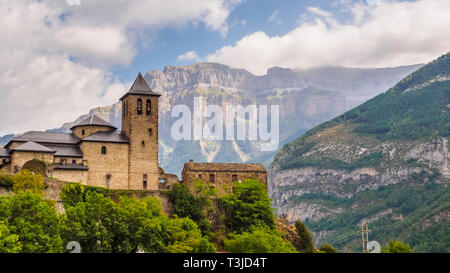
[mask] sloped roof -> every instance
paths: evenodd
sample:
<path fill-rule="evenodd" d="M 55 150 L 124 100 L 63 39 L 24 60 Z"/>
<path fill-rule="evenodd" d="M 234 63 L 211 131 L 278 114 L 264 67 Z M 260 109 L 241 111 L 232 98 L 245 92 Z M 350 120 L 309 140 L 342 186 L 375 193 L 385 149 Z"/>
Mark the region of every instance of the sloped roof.
<path fill-rule="evenodd" d="M 8 149 L 4 148 L 0 148 L 0 157 L 9 157 L 11 156 Z"/>
<path fill-rule="evenodd" d="M 267 172 L 263 164 L 255 163 L 201 163 L 197 163 L 191 162 L 189 163 L 185 163 L 184 170 L 189 171 L 202 171 L 225 172 L 258 172 L 265 173 Z"/>
<path fill-rule="evenodd" d="M 12 150 L 12 151 L 27 152 L 32 152 L 51 153 L 55 153 L 56 151 L 39 144 L 32 141 L 29 141 L 13 149 Z"/>
<path fill-rule="evenodd" d="M 71 127 L 71 130 L 76 127 L 85 126 L 104 126 L 109 127 L 114 129 L 118 129 L 112 125 L 99 117 L 95 115 L 92 115 L 87 118 L 83 120 L 77 124 Z"/>
<path fill-rule="evenodd" d="M 47 145 L 45 146 L 57 152 L 53 155 L 55 156 L 64 157 L 83 157 L 83 154 L 79 147 L 77 145 L 69 146 L 61 146 L 51 145 Z"/>
<path fill-rule="evenodd" d="M 9 146 L 10 143 L 14 141 L 23 142 L 31 141 L 41 143 L 64 144 L 76 144 L 80 142 L 80 139 L 73 135 L 74 134 L 66 133 L 43 132 L 37 131 L 30 131 L 16 137 L 11 140 L 6 146 Z"/>
<path fill-rule="evenodd" d="M 125 95 L 120 98 L 120 100 L 123 100 L 126 96 L 134 94 L 141 95 L 161 96 L 157 93 L 151 90 L 151 89 L 145 80 L 141 73 L 139 73 L 131 88 L 130 89 Z"/>
<path fill-rule="evenodd" d="M 73 170 L 88 170 L 88 166 L 79 164 L 62 164 L 56 163 L 58 164 L 54 164 L 54 169 L 58 169 Z"/>
<path fill-rule="evenodd" d="M 83 141 L 90 142 L 103 142 L 124 143 L 129 143 L 129 141 L 128 137 L 124 134 L 118 131 L 111 131 L 107 132 L 98 132 L 89 136 L 89 137 L 84 138 Z"/>

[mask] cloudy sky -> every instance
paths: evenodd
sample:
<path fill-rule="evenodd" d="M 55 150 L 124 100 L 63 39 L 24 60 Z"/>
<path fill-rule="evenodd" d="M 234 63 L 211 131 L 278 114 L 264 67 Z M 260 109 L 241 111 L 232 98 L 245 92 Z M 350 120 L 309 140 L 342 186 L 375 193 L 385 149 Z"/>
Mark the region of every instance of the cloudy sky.
<path fill-rule="evenodd" d="M 112 104 L 125 92 L 139 71 L 162 70 L 165 65 L 185 65 L 202 61 L 217 62 L 245 69 L 262 76 L 269 67 L 307 68 L 328 65 L 337 65 L 353 67 L 384 67 L 424 63 L 450 51 L 450 1 L 446 0 L 304 0 L 280 1 L 256 0 L 5 0 L 0 1 L 0 135 L 59 127 L 65 122 L 73 120 L 93 107 Z"/>

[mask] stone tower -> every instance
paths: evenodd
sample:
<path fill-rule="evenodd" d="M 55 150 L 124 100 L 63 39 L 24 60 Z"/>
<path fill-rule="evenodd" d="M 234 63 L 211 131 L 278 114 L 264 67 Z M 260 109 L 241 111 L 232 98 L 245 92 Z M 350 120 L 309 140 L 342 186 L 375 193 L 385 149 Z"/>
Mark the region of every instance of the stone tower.
<path fill-rule="evenodd" d="M 140 72 L 129 91 L 120 99 L 122 102 L 122 132 L 130 139 L 129 152 L 128 185 L 128 189 L 142 189 L 157 190 L 159 183 L 158 146 L 158 100 L 160 95 L 152 91 L 141 74 Z"/>

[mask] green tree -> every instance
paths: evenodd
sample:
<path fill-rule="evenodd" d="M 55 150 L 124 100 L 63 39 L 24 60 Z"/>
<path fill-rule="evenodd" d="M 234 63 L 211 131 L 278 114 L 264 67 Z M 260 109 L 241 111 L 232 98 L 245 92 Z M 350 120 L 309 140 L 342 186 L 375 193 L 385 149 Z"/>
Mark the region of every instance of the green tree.
<path fill-rule="evenodd" d="M 8 225 L 3 222 L 0 222 L 0 253 L 17 253 L 21 252 L 22 248 L 22 245 L 19 240 L 19 236 L 14 234 L 11 234 L 9 230 Z"/>
<path fill-rule="evenodd" d="M 289 242 L 285 240 L 278 234 L 272 231 L 268 231 L 267 229 L 255 228 L 250 232 L 244 232 L 241 234 L 235 235 L 237 234 L 231 235 L 229 239 L 225 239 L 224 244 L 226 249 L 231 253 L 295 253 L 297 252 L 293 245 Z"/>
<path fill-rule="evenodd" d="M 173 204 L 172 211 L 173 214 L 181 218 L 187 217 L 195 221 L 205 235 L 211 229 L 211 225 L 206 217 L 204 210 L 206 206 L 210 205 L 210 201 L 209 196 L 207 197 L 205 196 L 211 193 L 207 187 L 199 183 L 197 189 L 197 197 L 191 194 L 186 186 L 180 183 L 174 185 L 173 189 L 169 193 L 169 201 Z"/>
<path fill-rule="evenodd" d="M 226 211 L 227 216 L 226 218 L 226 222 L 229 228 L 233 231 L 240 233 L 251 230 L 253 226 L 267 227 L 273 230 L 275 227 L 275 223 L 273 211 L 271 207 L 271 200 L 268 195 L 266 190 L 266 186 L 256 180 L 251 179 L 240 182 L 233 182 L 233 192 L 223 197 L 223 205 Z"/>
<path fill-rule="evenodd" d="M 54 202 L 44 200 L 41 196 L 29 191 L 25 192 L 20 192 L 10 197 L 9 202 L 1 202 L 4 209 L 10 210 L 8 213 L 2 213 L 7 219 L 10 233 L 19 236 L 19 241 L 22 246 L 22 252 L 27 253 L 56 253 L 64 251 L 60 234 L 60 222 L 59 217 L 56 211 Z"/>
<path fill-rule="evenodd" d="M 320 246 L 319 251 L 326 253 L 337 253 L 336 247 L 335 249 L 331 244 L 325 244 Z"/>
<path fill-rule="evenodd" d="M 215 250 L 209 241 L 203 237 L 200 230 L 194 221 L 187 218 L 181 218 L 169 219 L 162 211 L 160 200 L 154 197 L 138 199 L 121 196 L 117 203 L 102 194 L 89 190 L 85 195 L 85 200 L 81 202 L 76 202 L 74 206 L 67 206 L 64 221 L 63 234 L 65 241 L 77 241 L 81 244 L 83 252 L 125 253 L 134 252 L 139 249 L 150 253 L 173 252 L 214 252 Z"/>
<path fill-rule="evenodd" d="M 390 242 L 389 240 L 389 245 L 385 247 L 382 247 L 381 252 L 384 253 L 412 253 L 412 251 L 409 244 L 403 244 L 403 243 L 399 241 L 391 240 Z"/>
<path fill-rule="evenodd" d="M 301 242 L 299 246 L 302 252 L 311 253 L 312 253 L 316 250 L 314 245 L 312 236 L 304 223 L 299 221 L 295 221 L 294 225 L 296 229 L 298 234 L 301 238 Z"/>
<path fill-rule="evenodd" d="M 19 172 L 13 176 L 13 191 L 16 193 L 25 191 L 30 190 L 38 194 L 42 194 L 45 187 L 44 177 L 43 176 L 39 174 L 35 174 L 30 171 L 26 169 L 24 169 Z"/>

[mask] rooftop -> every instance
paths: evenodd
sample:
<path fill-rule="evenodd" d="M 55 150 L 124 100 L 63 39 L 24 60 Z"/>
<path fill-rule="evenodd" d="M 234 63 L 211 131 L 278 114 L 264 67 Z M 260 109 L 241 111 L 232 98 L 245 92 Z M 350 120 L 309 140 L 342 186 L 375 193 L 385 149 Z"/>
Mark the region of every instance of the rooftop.
<path fill-rule="evenodd" d="M 145 80 L 141 73 L 139 73 L 135 81 L 128 92 L 123 96 L 119 99 L 122 100 L 127 96 L 132 94 L 143 95 L 159 96 L 161 95 L 157 93 L 151 90 L 151 89 Z"/>
<path fill-rule="evenodd" d="M 256 172 L 265 173 L 267 172 L 263 164 L 257 163 L 195 163 L 193 161 L 184 164 L 184 169 L 188 171 L 204 171 L 225 172 Z"/>
<path fill-rule="evenodd" d="M 34 131 L 30 131 L 16 137 L 11 140 L 6 146 L 7 148 L 11 142 L 15 141 L 20 142 L 24 142 L 31 141 L 41 143 L 64 144 L 76 144 L 80 142 L 80 139 L 73 135 L 69 133 L 62 133 L 46 132 Z"/>
<path fill-rule="evenodd" d="M 89 137 L 84 138 L 83 141 L 90 142 L 103 142 L 124 143 L 129 143 L 129 140 L 127 136 L 118 131 L 110 131 L 108 132 L 98 132 L 89 136 Z"/>
<path fill-rule="evenodd" d="M 59 164 L 54 164 L 54 169 L 58 169 L 75 170 L 88 170 L 88 166 L 79 164 L 61 164 L 57 163 Z"/>
<path fill-rule="evenodd" d="M 50 153 L 55 153 L 56 151 L 39 144 L 32 141 L 29 141 L 13 149 L 12 150 L 12 151 L 27 152 L 31 152 Z"/>
<path fill-rule="evenodd" d="M 118 129 L 112 125 L 99 117 L 95 115 L 92 115 L 87 118 L 83 120 L 77 124 L 71 127 L 71 130 L 73 130 L 73 128 L 83 126 L 102 126 L 109 127 L 113 129 Z"/>
<path fill-rule="evenodd" d="M 10 154 L 8 149 L 4 148 L 0 148 L 0 157 L 10 157 Z"/>
<path fill-rule="evenodd" d="M 55 156 L 60 157 L 83 157 L 83 154 L 79 147 L 76 145 L 67 146 L 53 145 L 44 145 L 47 147 L 57 152 L 53 155 Z"/>

